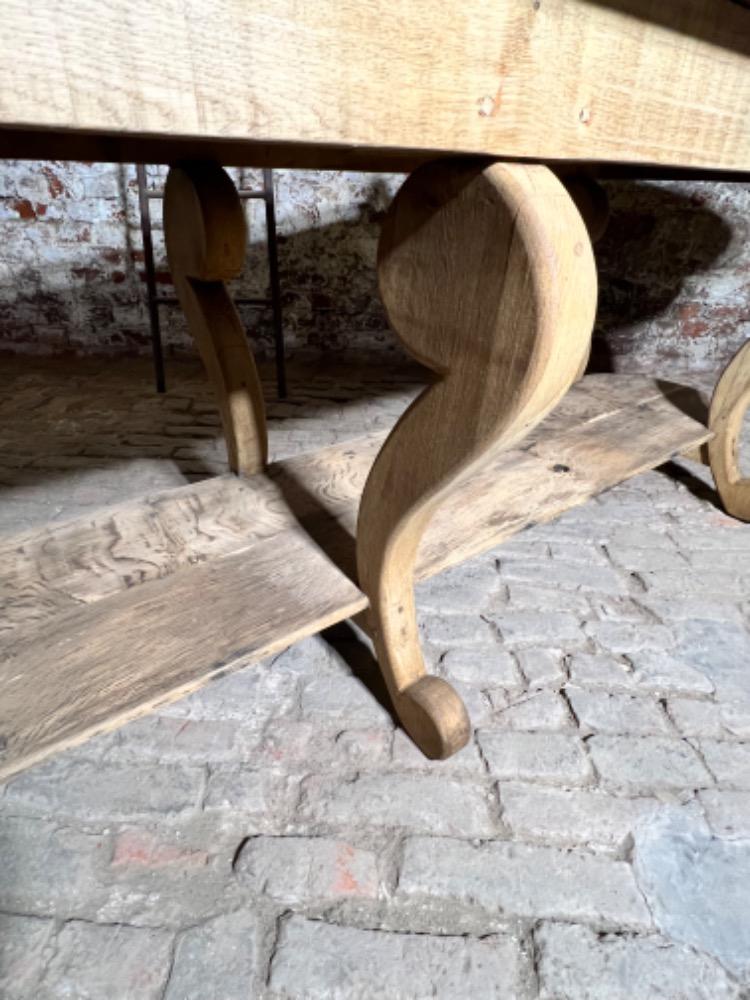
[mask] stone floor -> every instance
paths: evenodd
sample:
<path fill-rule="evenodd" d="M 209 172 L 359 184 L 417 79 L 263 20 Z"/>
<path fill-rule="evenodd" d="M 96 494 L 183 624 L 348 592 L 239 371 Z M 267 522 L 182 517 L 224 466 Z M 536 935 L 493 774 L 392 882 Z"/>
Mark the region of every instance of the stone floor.
<path fill-rule="evenodd" d="M 0 803 L 0 995 L 7 1000 L 193 1000 L 422 998 L 532 1000 L 719 1000 L 750 998 L 750 529 L 721 514 L 705 468 L 684 461 L 634 479 L 581 508 L 419 588 L 425 655 L 464 695 L 476 730 L 468 748 L 446 763 L 427 763 L 393 724 L 366 643 L 347 625 L 222 680 L 181 702 L 31 770 L 6 784 Z M 156 487 L 176 485 L 224 468 L 217 421 L 203 378 L 194 366 L 171 364 L 169 395 L 154 396 L 145 363 L 69 363 L 2 361 L 0 527 L 6 532 L 73 516 Z M 417 388 L 415 372 L 295 368 L 289 402 L 270 404 L 272 452 L 277 457 L 390 424 Z"/>

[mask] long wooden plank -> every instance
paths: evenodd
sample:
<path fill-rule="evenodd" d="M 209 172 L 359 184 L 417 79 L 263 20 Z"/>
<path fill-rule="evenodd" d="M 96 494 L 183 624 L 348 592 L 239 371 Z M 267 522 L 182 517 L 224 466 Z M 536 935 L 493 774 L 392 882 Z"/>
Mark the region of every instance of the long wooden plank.
<path fill-rule="evenodd" d="M 236 483 L 237 495 L 215 519 L 208 508 L 196 519 L 195 487 L 179 490 L 175 504 L 165 495 L 147 505 L 126 505 L 109 514 L 110 522 L 127 526 L 133 546 L 149 516 L 178 527 L 168 543 L 169 531 L 151 524 L 155 539 L 152 577 L 134 586 L 115 559 L 108 564 L 95 540 L 99 519 L 45 533 L 39 547 L 29 535 L 23 545 L 31 568 L 52 537 L 58 547 L 41 585 L 60 592 L 76 587 L 77 602 L 48 609 L 41 620 L 28 619 L 3 636 L 0 648 L 0 734 L 3 740 L 0 777 L 7 777 L 54 752 L 123 723 L 199 687 L 215 676 L 263 657 L 364 609 L 368 603 L 351 579 L 358 498 L 378 441 L 367 438 L 361 448 L 356 442 L 278 464 L 270 481 L 260 476 Z M 592 376 L 581 382 L 523 448 L 495 458 L 481 473 L 471 477 L 432 522 L 420 551 L 418 576 L 425 578 L 496 544 L 531 523 L 549 519 L 635 473 L 655 465 L 710 438 L 707 428 L 687 415 L 687 396 L 640 377 Z M 66 577 L 65 544 L 106 581 L 104 597 L 97 583 L 86 593 L 79 568 Z M 193 556 L 203 544 L 204 563 L 195 566 Z M 10 610 L 6 589 L 0 607 L 5 618 Z M 75 546 L 76 528 L 87 540 L 82 549 Z M 249 541 L 243 527 L 253 522 L 257 531 Z M 211 522 L 227 528 L 218 532 L 214 549 Z M 147 566 L 152 560 L 134 558 L 136 566 Z M 115 578 L 123 589 L 111 595 Z M 230 486 L 221 480 L 218 496 Z M 16 564 L 15 580 L 24 576 Z"/>
<path fill-rule="evenodd" d="M 0 542 L 0 636 L 25 623 L 40 622 L 78 605 L 92 603 L 139 584 L 209 560 L 239 552 L 294 525 L 333 517 L 350 537 L 354 535 L 360 495 L 371 466 L 387 432 L 383 432 L 270 465 L 267 475 L 240 478 L 226 474 L 102 510 L 92 517 L 7 537 Z M 562 452 L 573 433 L 590 435 L 589 424 L 617 414 L 624 422 L 633 408 L 663 401 L 665 391 L 646 376 L 612 377 L 590 376 L 572 388 L 555 410 L 525 440 L 523 449 L 500 455 L 486 467 L 483 490 L 493 503 L 491 484 L 496 477 L 517 477 L 531 457 L 531 467 L 540 473 L 533 455 L 538 444 Z M 555 487 L 565 495 L 576 486 L 574 472 L 563 481 L 557 476 Z M 447 518 L 455 516 L 449 503 Z M 444 532 L 432 529 L 438 539 Z"/>
<path fill-rule="evenodd" d="M 98 732 L 112 728 L 186 694 L 225 672 L 285 648 L 295 641 L 361 611 L 368 604 L 359 590 L 299 528 L 289 527 L 278 537 L 260 542 L 248 553 L 235 555 L 134 588 L 91 607 L 50 620 L 43 626 L 20 630 L 4 645 L 0 673 L 0 731 L 5 743 L 0 763 L 0 780 L 63 747 L 75 745 Z"/>
<path fill-rule="evenodd" d="M 361 168 L 393 168 L 399 157 L 393 151 L 420 151 L 421 157 L 446 152 L 468 152 L 543 160 L 589 160 L 748 170 L 750 165 L 750 9 L 732 0 L 539 0 L 431 0 L 428 7 L 413 0 L 318 0 L 312 4 L 289 0 L 130 0 L 125 6 L 90 0 L 67 2 L 5 0 L 0 38 L 0 129 L 48 129 L 51 152 L 55 133 L 65 132 L 72 143 L 77 135 L 191 139 L 255 147 L 257 162 L 304 166 L 346 164 Z"/>
<path fill-rule="evenodd" d="M 452 151 L 429 149 L 402 149 L 336 144 L 315 144 L 195 137 L 154 136 L 121 132 L 113 133 L 73 131 L 56 129 L 6 128 L 0 121 L 0 153 L 6 157 L 37 160 L 51 159 L 124 164 L 142 163 L 170 165 L 182 161 L 211 161 L 228 166 L 259 168 L 337 170 L 407 173 Z M 563 175 L 582 172 L 598 180 L 710 180 L 730 182 L 747 182 L 750 178 L 750 166 L 719 168 L 690 164 L 630 161 L 561 160 L 557 157 L 538 160 Z M 509 154 L 496 151 L 488 154 L 500 159 L 515 159 Z"/>

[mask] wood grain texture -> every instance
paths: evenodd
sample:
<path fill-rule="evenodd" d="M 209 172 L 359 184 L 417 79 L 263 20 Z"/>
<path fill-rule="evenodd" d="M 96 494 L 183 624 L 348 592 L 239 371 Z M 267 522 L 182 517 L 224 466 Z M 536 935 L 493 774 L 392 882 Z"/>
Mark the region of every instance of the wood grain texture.
<path fill-rule="evenodd" d="M 233 666 L 266 656 L 363 609 L 367 603 L 360 591 L 299 528 L 288 527 L 281 536 L 256 543 L 251 552 L 229 556 L 126 591 L 113 598 L 17 632 L 4 642 L 0 674 L 2 690 L 1 729 L 6 751 L 0 758 L 0 778 L 49 754 L 53 749 L 72 745 L 97 732 L 136 717 L 192 691 Z"/>
<path fill-rule="evenodd" d="M 731 0 L 539 0 L 463 0 L 431 0 L 428 11 L 413 0 L 323 0 L 305 4 L 292 0 L 130 0 L 123 8 L 99 0 L 39 1 L 5 0 L 0 38 L 0 126 L 89 134 L 187 138 L 253 144 L 265 165 L 313 165 L 315 151 L 334 150 L 342 166 L 349 148 L 353 165 L 377 169 L 379 155 L 391 150 L 482 153 L 495 157 L 644 163 L 750 170 L 750 10 Z"/>
<path fill-rule="evenodd" d="M 4 128 L 0 122 L 0 155 L 21 159 L 55 159 L 128 164 L 141 163 L 170 165 L 182 161 L 210 161 L 229 166 L 286 169 L 347 170 L 408 173 L 442 156 L 443 151 L 429 149 L 355 146 L 340 144 L 318 144 L 196 137 L 155 136 L 120 132 L 92 132 L 26 128 Z M 729 169 L 673 164 L 665 165 L 634 161 L 599 161 L 588 159 L 565 161 L 558 158 L 535 160 L 566 176 L 572 168 L 599 180 L 668 180 L 685 181 L 709 179 L 718 182 L 749 182 L 750 166 Z M 445 155 L 456 156 L 456 150 Z"/>
<path fill-rule="evenodd" d="M 42 624 L 55 616 L 182 570 L 246 551 L 300 523 L 317 535 L 317 525 L 331 522 L 340 535 L 330 551 L 337 564 L 351 567 L 360 496 L 372 464 L 387 434 L 383 432 L 269 465 L 264 475 L 241 478 L 226 474 L 105 509 L 89 517 L 3 538 L 0 544 L 0 636 L 24 625 Z M 552 517 L 635 471 L 634 458 L 642 452 L 645 469 L 656 459 L 669 457 L 662 441 L 682 430 L 693 441 L 697 423 L 675 421 L 675 406 L 686 409 L 690 391 L 666 384 L 659 386 L 646 376 L 594 376 L 571 389 L 551 414 L 526 437 L 521 448 L 489 458 L 486 468 L 470 476 L 471 517 L 464 535 L 457 544 L 450 526 L 466 519 L 461 496 L 447 500 L 428 527 L 418 553 L 416 574 L 419 579 L 482 551 L 532 522 Z M 614 424 L 640 440 L 617 449 L 612 429 Z M 496 510 L 498 480 L 509 500 L 503 510 Z M 543 483 L 539 501 L 526 493 Z M 567 466 L 567 473 L 553 472 L 554 464 Z"/>
<path fill-rule="evenodd" d="M 267 438 L 262 388 L 244 329 L 224 282 L 240 275 L 246 251 L 247 229 L 243 208 L 235 187 L 228 175 L 220 166 L 210 163 L 190 163 L 170 169 L 164 192 L 164 226 L 167 255 L 175 290 L 215 392 L 222 420 L 230 468 L 238 474 L 249 475 L 263 468 L 267 460 Z"/>
<path fill-rule="evenodd" d="M 461 160 L 431 164 L 411 174 L 397 195 L 384 221 L 378 252 L 379 289 L 389 320 L 406 350 L 440 376 L 401 417 L 375 461 L 363 493 L 357 528 L 357 560 L 360 585 L 370 600 L 369 623 L 378 659 L 399 717 L 412 738 L 429 757 L 444 758 L 461 748 L 471 734 L 468 718 L 459 697 L 445 680 L 427 677 L 420 646 L 413 590 L 415 560 L 423 533 L 438 508 L 489 455 L 513 447 L 557 404 L 576 376 L 588 352 L 597 299 L 596 270 L 585 224 L 562 183 L 545 167 L 495 163 L 484 166 Z"/>
<path fill-rule="evenodd" d="M 715 435 L 709 444 L 709 462 L 719 494 L 728 513 L 744 521 L 750 521 L 750 479 L 741 475 L 739 460 L 739 448 L 744 416 L 750 407 L 750 341 L 736 354 L 718 381 L 711 403 L 709 415 L 709 426 Z"/>
<path fill-rule="evenodd" d="M 7 777 L 52 754 L 179 698 L 227 671 L 246 665 L 365 608 L 368 600 L 353 583 L 354 535 L 361 492 L 383 437 L 377 435 L 271 465 L 267 472 L 243 480 L 228 475 L 118 506 L 93 517 L 6 539 L 0 552 L 0 738 L 0 777 Z M 423 579 L 492 547 L 532 523 L 548 520 L 620 481 L 711 437 L 706 428 L 685 414 L 685 391 L 641 376 L 586 376 L 518 449 L 495 456 L 466 480 L 465 491 L 448 499 L 427 528 L 417 557 L 416 578 Z"/>

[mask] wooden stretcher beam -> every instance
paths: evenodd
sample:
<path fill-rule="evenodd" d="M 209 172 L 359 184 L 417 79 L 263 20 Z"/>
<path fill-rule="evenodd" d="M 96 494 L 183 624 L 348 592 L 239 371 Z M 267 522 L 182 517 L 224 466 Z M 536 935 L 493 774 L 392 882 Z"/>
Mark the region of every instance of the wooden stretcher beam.
<path fill-rule="evenodd" d="M 64 139 L 69 157 L 85 154 L 98 159 L 122 158 L 117 143 L 141 136 L 154 144 L 193 140 L 215 145 L 186 155 L 260 164 L 405 169 L 444 153 L 486 154 L 496 158 L 654 165 L 736 171 L 750 170 L 750 9 L 735 0 L 469 0 L 430 0 L 318 0 L 314 3 L 280 0 L 131 0 L 123 6 L 92 0 L 69 2 L 6 0 L 0 37 L 0 155 L 15 155 L 13 143 L 38 132 L 37 156 Z M 234 144 L 235 156 L 222 155 L 222 144 Z"/>
<path fill-rule="evenodd" d="M 367 608 L 368 601 L 355 582 L 355 532 L 360 496 L 384 435 L 376 435 L 268 466 L 266 472 L 242 479 L 226 476 L 128 503 L 81 520 L 6 539 L 0 548 L 0 777 L 5 778 L 58 751 L 113 728 L 193 691 L 217 676 L 260 659 Z M 593 376 L 579 383 L 517 449 L 492 457 L 435 513 L 419 548 L 415 576 L 421 580 L 494 546 L 532 523 L 548 520 L 613 485 L 710 439 L 710 431 L 691 416 L 691 391 L 638 376 Z"/>

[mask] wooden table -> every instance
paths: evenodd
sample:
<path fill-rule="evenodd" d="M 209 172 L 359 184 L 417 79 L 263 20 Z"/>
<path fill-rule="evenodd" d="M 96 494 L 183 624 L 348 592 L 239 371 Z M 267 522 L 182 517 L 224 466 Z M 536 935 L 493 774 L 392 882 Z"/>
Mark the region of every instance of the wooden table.
<path fill-rule="evenodd" d="M 185 694 L 218 675 L 363 611 L 398 717 L 428 756 L 447 757 L 467 741 L 471 724 L 456 690 L 426 671 L 420 650 L 413 584 L 670 457 L 708 444 L 711 466 L 727 510 L 750 521 L 750 485 L 737 470 L 737 435 L 750 400 L 750 345 L 741 350 L 719 382 L 707 422 L 695 418 L 690 390 L 639 376 L 583 376 L 596 306 L 593 242 L 606 224 L 606 201 L 594 178 L 626 174 L 750 178 L 750 10 L 742 0 L 463 0 L 318 1 L 274 0 L 134 0 L 115 7 L 98 0 L 6 2 L 0 44 L 0 155 L 171 163 L 164 204 L 168 257 L 178 294 L 218 397 L 232 474 L 129 503 L 90 518 L 4 541 L 1 551 L 0 773 L 4 776 Z M 385 219 L 378 255 L 380 290 L 392 327 L 407 349 L 437 376 L 385 439 L 375 436 L 269 466 L 263 407 L 255 366 L 225 284 L 242 266 L 246 229 L 237 193 L 219 163 L 412 171 Z"/>

